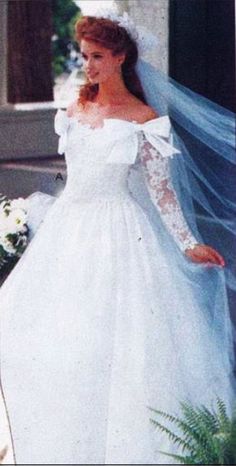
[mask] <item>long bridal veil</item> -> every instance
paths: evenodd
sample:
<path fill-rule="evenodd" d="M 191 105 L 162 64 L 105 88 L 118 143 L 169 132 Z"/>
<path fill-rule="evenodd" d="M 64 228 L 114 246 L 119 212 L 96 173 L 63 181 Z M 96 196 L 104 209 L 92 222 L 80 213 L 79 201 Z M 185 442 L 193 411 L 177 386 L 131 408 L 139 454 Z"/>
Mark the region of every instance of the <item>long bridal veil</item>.
<path fill-rule="evenodd" d="M 225 257 L 226 265 L 224 271 L 219 267 L 210 268 L 205 265 L 197 265 L 188 260 L 175 246 L 166 234 L 162 239 L 170 256 L 175 258 L 194 292 L 198 301 L 207 314 L 212 330 L 222 348 L 228 348 L 228 354 L 234 367 L 233 339 L 236 343 L 236 333 L 234 325 L 233 305 L 236 299 L 236 263 L 235 259 L 236 245 L 236 193 L 235 186 L 236 178 L 235 137 L 235 114 L 215 103 L 181 85 L 143 60 L 139 58 L 136 69 L 145 93 L 148 104 L 154 108 L 160 116 L 168 114 L 172 123 L 172 137 L 173 145 L 179 149 L 181 154 L 170 159 L 172 180 L 187 222 L 199 242 L 215 247 Z M 130 188 L 145 208 L 156 231 L 161 235 L 160 220 L 153 209 L 144 186 L 141 191 L 141 175 L 137 165 L 132 172 L 130 179 Z M 231 306 L 231 322 L 229 317 L 230 313 Z"/>

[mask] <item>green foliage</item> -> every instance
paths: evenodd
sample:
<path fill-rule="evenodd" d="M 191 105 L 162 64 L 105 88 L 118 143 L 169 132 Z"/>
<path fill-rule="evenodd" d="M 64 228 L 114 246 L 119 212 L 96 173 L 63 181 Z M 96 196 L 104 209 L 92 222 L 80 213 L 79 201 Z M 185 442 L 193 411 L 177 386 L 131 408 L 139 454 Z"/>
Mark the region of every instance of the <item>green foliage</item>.
<path fill-rule="evenodd" d="M 0 210 L 1 214 L 0 235 L 0 286 L 14 267 L 25 250 L 27 246 L 28 242 L 29 228 L 27 224 L 22 225 L 22 229 L 14 231 L 8 231 L 7 219 L 12 210 L 11 201 L 7 196 L 0 193 Z M 10 251 L 4 247 L 4 243 L 7 239 L 8 243 L 9 241 Z"/>
<path fill-rule="evenodd" d="M 212 412 L 203 405 L 195 408 L 187 403 L 181 403 L 181 409 L 183 414 L 182 418 L 173 416 L 167 413 L 151 408 L 152 412 L 163 418 L 169 423 L 173 423 L 182 434 L 177 434 L 155 419 L 150 419 L 153 424 L 160 430 L 168 435 L 169 439 L 179 446 L 182 450 L 183 455 L 176 455 L 165 452 L 160 452 L 175 459 L 178 463 L 185 464 L 219 464 L 223 465 L 236 464 L 236 410 L 234 410 L 231 420 L 227 414 L 226 407 L 223 401 L 217 398 L 217 410 L 213 410 Z"/>
<path fill-rule="evenodd" d="M 66 61 L 69 57 L 69 50 L 68 45 L 72 42 L 74 42 L 74 26 L 76 21 L 80 16 L 80 10 L 72 0 L 52 0 L 53 24 L 53 28 L 55 40 L 53 39 L 52 43 L 53 59 L 53 65 L 54 77 L 60 75 L 66 68 Z"/>
<path fill-rule="evenodd" d="M 0 287 L 7 277 L 11 272 L 19 260 L 21 258 L 14 256 L 10 257 L 12 258 L 8 258 L 8 260 L 6 260 L 1 257 L 0 258 Z"/>

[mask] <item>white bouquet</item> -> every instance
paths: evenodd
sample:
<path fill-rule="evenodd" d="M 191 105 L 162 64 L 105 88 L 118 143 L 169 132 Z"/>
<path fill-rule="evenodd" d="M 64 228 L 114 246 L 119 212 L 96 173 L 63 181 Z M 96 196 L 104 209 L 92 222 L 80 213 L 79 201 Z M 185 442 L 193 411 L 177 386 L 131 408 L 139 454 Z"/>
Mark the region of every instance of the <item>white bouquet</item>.
<path fill-rule="evenodd" d="M 27 216 L 28 204 L 27 200 L 23 198 L 19 198 L 11 200 L 5 196 L 0 194 L 0 269 L 5 268 L 5 266 L 14 265 L 23 253 L 28 243 L 29 229 L 27 225 Z"/>

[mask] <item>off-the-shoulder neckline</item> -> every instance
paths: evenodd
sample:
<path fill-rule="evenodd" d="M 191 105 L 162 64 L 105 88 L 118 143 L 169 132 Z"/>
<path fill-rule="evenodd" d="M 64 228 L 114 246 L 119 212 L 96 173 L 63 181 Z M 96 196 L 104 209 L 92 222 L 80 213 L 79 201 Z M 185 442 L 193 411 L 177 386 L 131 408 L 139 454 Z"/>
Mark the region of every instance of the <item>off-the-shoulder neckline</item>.
<path fill-rule="evenodd" d="M 167 115 L 162 116 L 151 119 L 146 121 L 142 123 L 140 123 L 134 120 L 129 120 L 118 118 L 111 117 L 109 118 L 103 118 L 103 126 L 95 127 L 93 127 L 89 124 L 82 123 L 74 116 L 68 116 L 67 111 L 62 109 L 58 109 L 57 112 L 62 112 L 68 120 L 72 120 L 77 121 L 78 125 L 82 127 L 88 128 L 92 130 L 99 130 L 103 129 L 107 121 L 117 121 L 121 123 L 126 123 L 131 125 L 140 126 L 146 125 L 150 124 L 154 122 L 160 121 L 160 120 L 169 118 L 169 116 Z"/>

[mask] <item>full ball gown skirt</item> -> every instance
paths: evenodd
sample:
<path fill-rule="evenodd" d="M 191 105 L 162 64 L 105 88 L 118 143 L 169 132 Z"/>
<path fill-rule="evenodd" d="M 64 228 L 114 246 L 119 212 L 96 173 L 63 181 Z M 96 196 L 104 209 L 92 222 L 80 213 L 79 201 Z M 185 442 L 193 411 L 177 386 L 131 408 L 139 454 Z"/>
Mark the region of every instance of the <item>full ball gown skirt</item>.
<path fill-rule="evenodd" d="M 124 126 L 121 121 L 106 122 L 106 127 L 99 131 L 84 127 L 77 130 L 77 122 L 71 121 L 59 111 L 57 117 L 61 123 L 61 143 L 65 144 L 69 178 L 63 192 L 50 207 L 23 255 L 3 285 L 0 294 L 1 318 L 1 380 L 11 427 L 16 464 L 170 464 L 172 460 L 158 451 L 176 452 L 176 448 L 165 435 L 156 430 L 150 420 L 153 416 L 150 407 L 173 413 L 179 413 L 179 401 L 186 400 L 211 405 L 217 394 L 231 405 L 232 389 L 229 380 L 231 361 L 219 342 L 223 329 L 213 332 L 210 319 L 199 305 L 193 290 L 183 273 L 153 228 L 145 212 L 131 194 L 127 184 L 130 160 L 123 159 L 120 163 L 106 158 L 106 152 L 94 147 L 92 138 L 102 145 L 110 132 L 106 136 L 107 125 Z M 217 277 L 220 294 L 213 299 L 219 299 L 223 307 L 226 299 L 222 292 L 222 276 L 219 272 Z M 89 139 L 89 144 L 78 151 L 74 148 Z M 205 270 L 206 278 L 215 272 Z M 124 154 L 130 158 L 123 141 Z"/>

